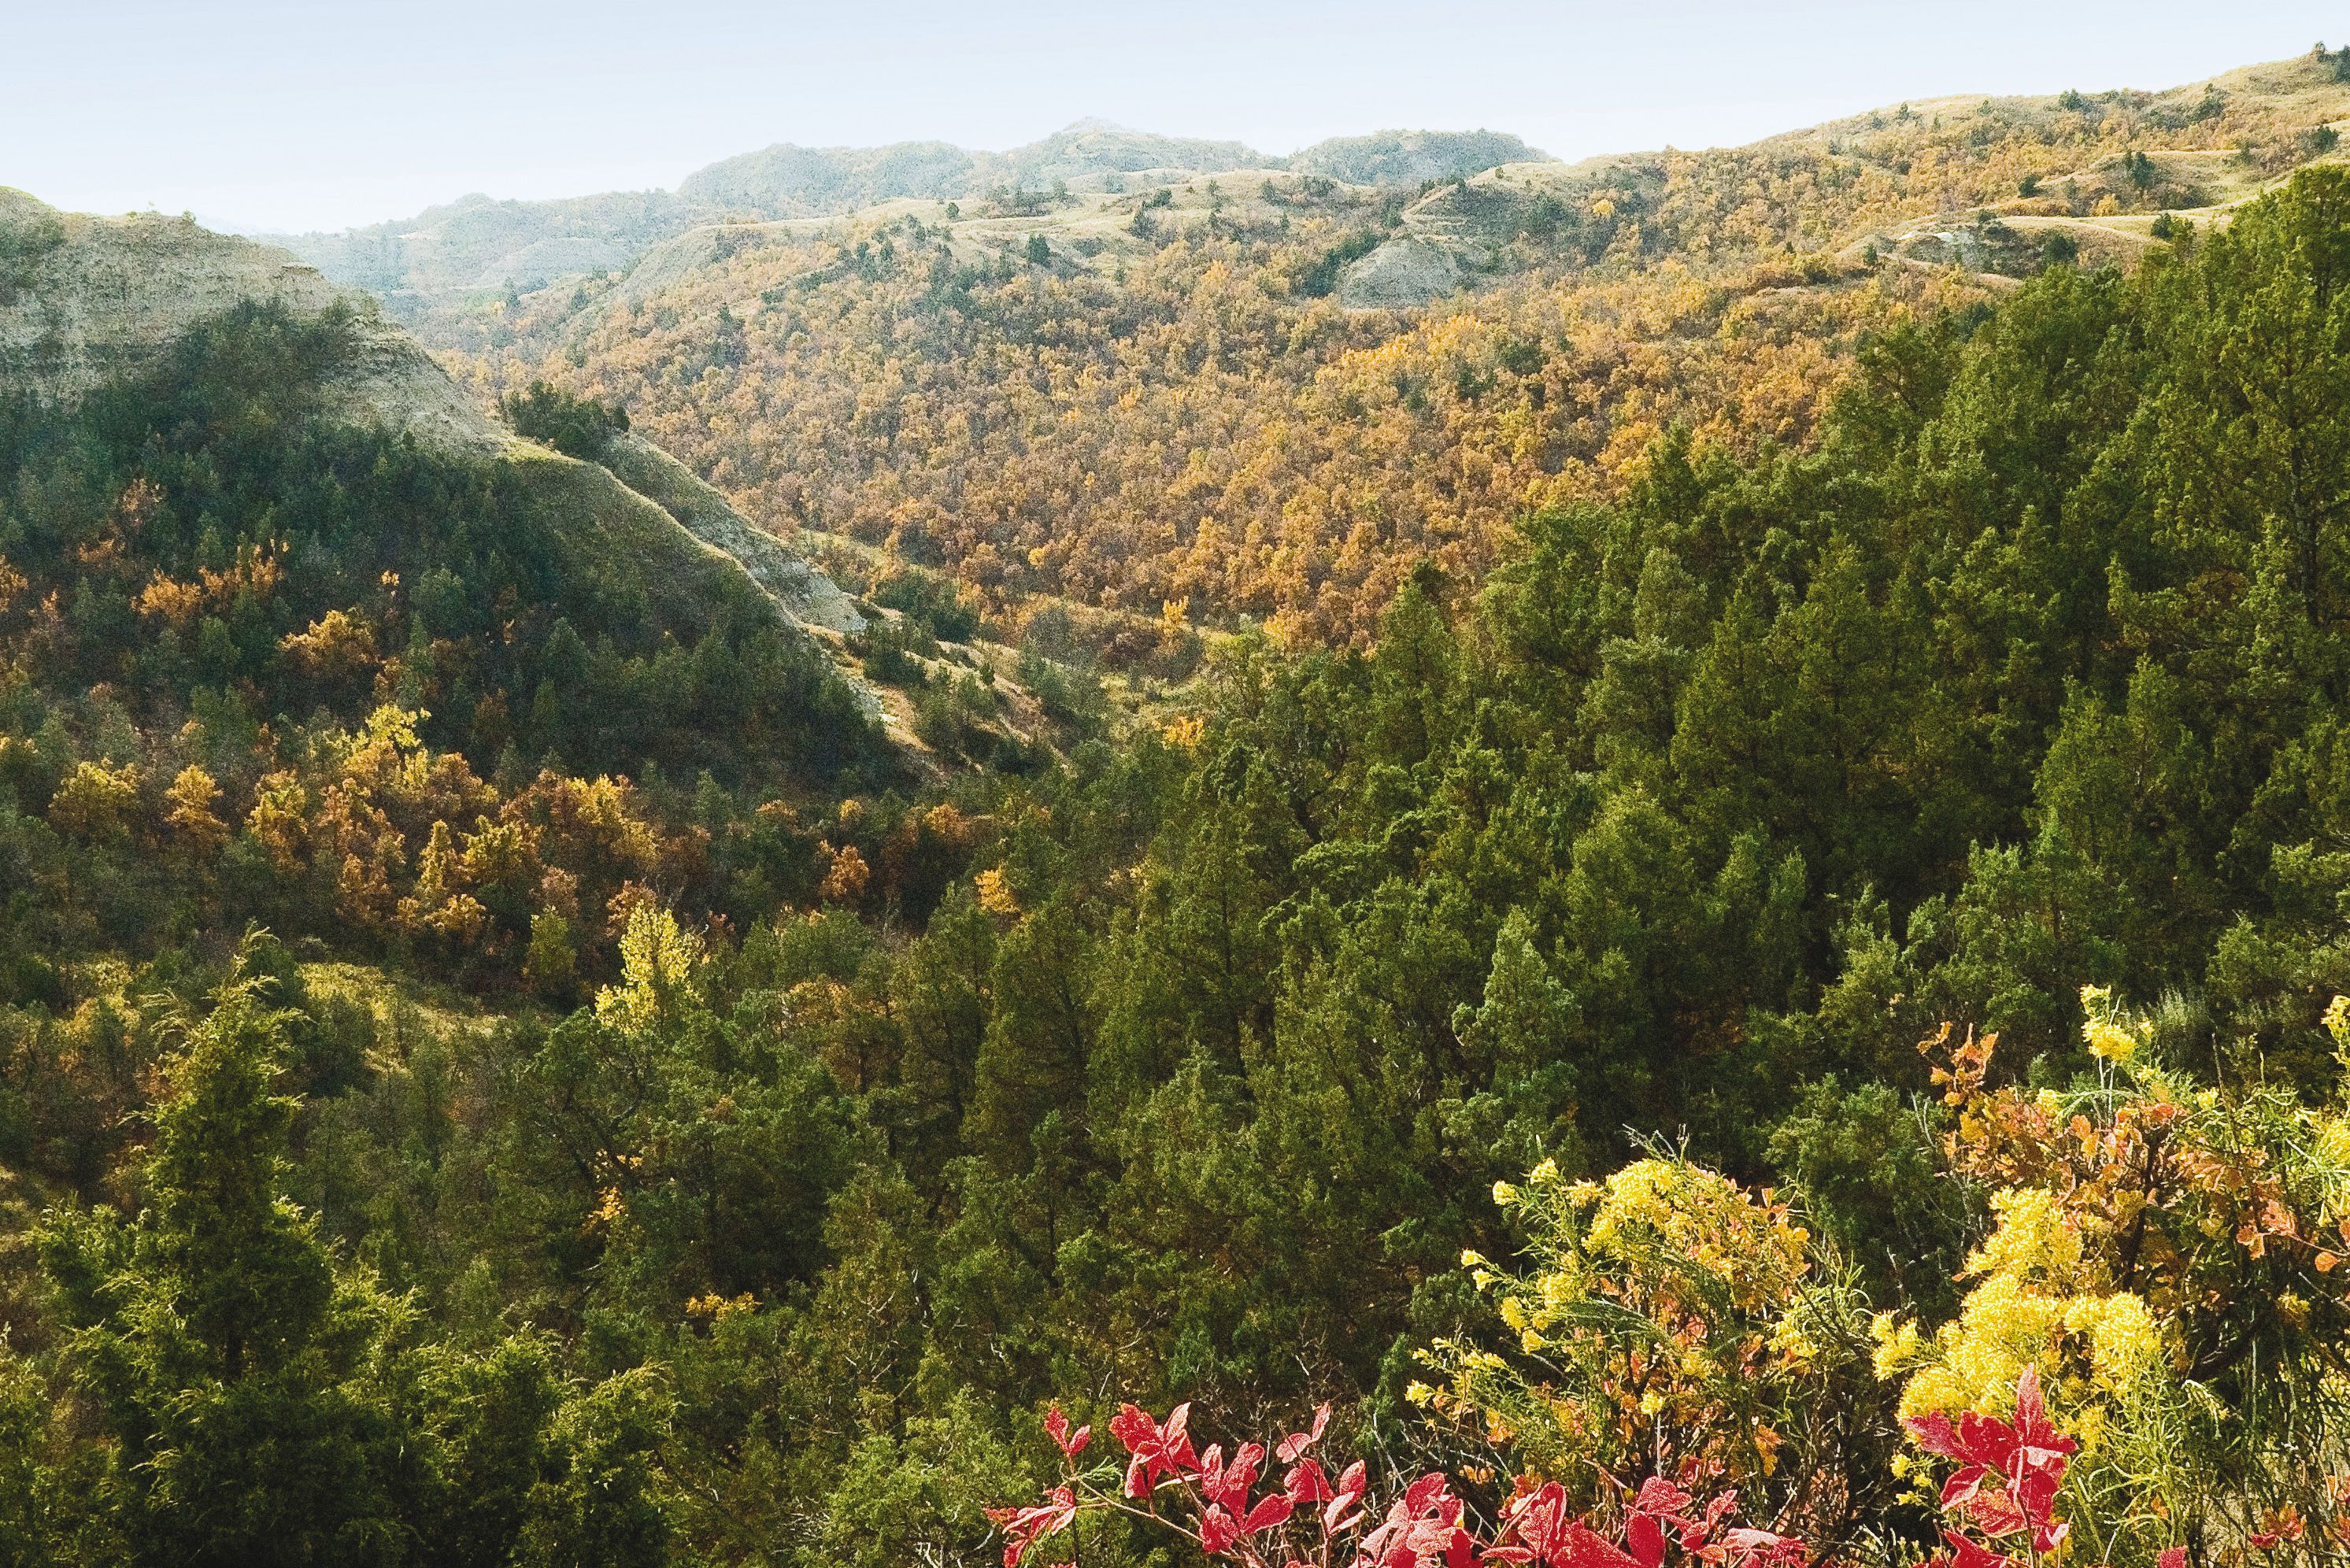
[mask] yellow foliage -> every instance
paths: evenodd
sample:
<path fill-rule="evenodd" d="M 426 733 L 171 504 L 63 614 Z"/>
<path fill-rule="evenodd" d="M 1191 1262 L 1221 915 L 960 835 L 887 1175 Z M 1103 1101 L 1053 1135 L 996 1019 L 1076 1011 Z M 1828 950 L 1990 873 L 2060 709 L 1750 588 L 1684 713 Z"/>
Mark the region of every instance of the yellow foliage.
<path fill-rule="evenodd" d="M 827 902 L 852 902 L 861 897 L 869 880 L 869 867 L 856 846 L 852 845 L 830 852 L 830 859 L 818 889 L 819 898 Z"/>
<path fill-rule="evenodd" d="M 145 772 L 133 763 L 113 768 L 94 760 L 78 763 L 53 794 L 47 815 L 51 825 L 62 832 L 86 839 L 106 837 L 124 829 L 136 809 Z"/>
<path fill-rule="evenodd" d="M 976 874 L 975 882 L 980 908 L 987 913 L 1002 916 L 1016 916 L 1021 913 L 1021 907 L 1016 897 L 1011 889 L 1001 869 L 990 867 Z"/>
<path fill-rule="evenodd" d="M 1669 1451 L 1679 1461 L 1716 1468 L 1740 1484 L 1762 1484 L 1779 1473 L 1787 1433 L 1800 1433 L 1790 1507 L 1812 1506 L 1809 1477 L 1829 1464 L 1830 1434 L 1812 1415 L 1834 1378 L 1861 1373 L 1862 1318 L 1856 1295 L 1814 1265 L 1811 1237 L 1785 1204 L 1675 1157 L 1636 1159 L 1600 1182 L 1570 1182 L 1546 1159 L 1520 1182 L 1498 1182 L 1494 1200 L 1514 1215 L 1529 1239 L 1526 1271 L 1511 1273 L 1471 1250 L 1460 1257 L 1474 1285 L 1490 1295 L 1517 1352 L 1543 1359 L 1538 1377 L 1482 1346 L 1440 1339 L 1428 1363 L 1442 1381 L 1420 1384 L 1410 1397 L 1499 1441 L 1506 1436 L 1529 1469 L 1578 1488 L 1593 1470 L 1634 1466 Z"/>
<path fill-rule="evenodd" d="M 1530 271 L 1438 317 L 1353 312 L 1288 286 L 1337 235 L 1318 218 L 1269 250 L 1201 230 L 1127 260 L 1118 291 L 1139 329 L 1110 332 L 1093 275 L 1032 279 L 1003 300 L 1005 321 L 945 350 L 903 324 L 926 319 L 927 265 L 834 270 L 831 237 L 751 247 L 677 278 L 658 298 L 659 316 L 617 311 L 586 328 L 590 369 L 502 351 L 477 372 L 491 388 L 539 377 L 627 399 L 650 435 L 763 515 L 804 516 L 820 497 L 823 526 L 893 547 L 935 549 L 990 604 L 1040 592 L 1140 615 L 1246 610 L 1291 638 L 1360 642 L 1418 559 L 1471 577 L 1492 562 L 1527 507 L 1616 494 L 1648 437 L 1677 419 L 1734 451 L 1807 440 L 1863 335 L 1921 313 L 1943 281 L 1904 268 L 1839 287 L 1783 287 L 1775 230 L 1762 267 L 1636 265 L 1623 277 Z M 743 362 L 678 378 L 695 329 L 721 303 L 816 276 L 793 306 L 746 319 Z"/>
<path fill-rule="evenodd" d="M 2003 1414 L 2012 1403 L 2018 1376 L 2025 1366 L 2035 1366 L 2053 1387 L 2078 1386 L 2099 1397 L 2127 1397 L 2140 1379 L 2161 1366 L 2160 1334 L 2150 1308 L 2134 1293 L 2112 1290 L 2085 1242 L 2080 1217 L 2064 1210 L 2054 1193 L 2038 1189 L 2012 1189 L 1993 1194 L 1994 1231 L 1968 1261 L 1968 1273 L 1976 1280 L 1955 1319 L 1927 1337 L 1912 1324 L 1878 1320 L 1877 1363 L 1881 1376 L 1908 1375 L 1900 1403 L 1903 1416 L 1970 1409 Z"/>
<path fill-rule="evenodd" d="M 2118 1065 L 2134 1061 L 2147 1032 L 2144 1022 L 2129 1020 L 2116 1008 L 2110 987 L 2084 987 L 2080 993 L 2085 1013 L 2084 1039 L 2092 1054 L 2103 1061 Z"/>
<path fill-rule="evenodd" d="M 205 606 L 203 589 L 200 584 L 177 582 L 158 573 L 134 603 L 141 617 L 161 620 L 174 628 L 182 631 L 194 624 Z"/>
<path fill-rule="evenodd" d="M 444 821 L 434 821 L 411 890 L 397 905 L 397 920 L 403 929 L 415 932 L 431 931 L 463 943 L 477 939 L 487 921 L 486 908 L 462 888 L 464 874 L 453 835 Z"/>
<path fill-rule="evenodd" d="M 290 633 L 278 645 L 294 667 L 311 679 L 338 682 L 368 672 L 376 663 L 376 647 L 373 628 L 360 615 L 334 608 L 299 633 Z"/>
<path fill-rule="evenodd" d="M 247 826 L 280 871 L 290 871 L 298 862 L 307 844 L 309 796 L 295 772 L 282 770 L 265 775 L 256 787 L 255 803 L 247 817 Z"/>
<path fill-rule="evenodd" d="M 222 793 L 215 778 L 203 767 L 192 764 L 179 772 L 166 790 L 166 822 L 200 852 L 209 852 L 227 836 L 228 826 L 213 809 Z"/>
<path fill-rule="evenodd" d="M 544 834 L 536 825 L 525 821 L 494 823 L 484 817 L 476 817 L 476 829 L 463 839 L 461 862 L 466 882 L 480 886 L 504 884 L 518 887 L 528 887 L 539 873 L 539 846 Z"/>
<path fill-rule="evenodd" d="M 923 813 L 921 819 L 921 830 L 947 846 L 959 846 L 967 844 L 974 835 L 974 826 L 971 819 L 951 803 L 942 803 Z"/>
<path fill-rule="evenodd" d="M 595 1003 L 598 1020 L 621 1031 L 635 1032 L 653 1027 L 689 993 L 687 988 L 702 951 L 699 940 L 682 930 L 668 909 L 642 903 L 631 911 L 620 944 L 623 977 L 620 984 L 599 990 Z"/>

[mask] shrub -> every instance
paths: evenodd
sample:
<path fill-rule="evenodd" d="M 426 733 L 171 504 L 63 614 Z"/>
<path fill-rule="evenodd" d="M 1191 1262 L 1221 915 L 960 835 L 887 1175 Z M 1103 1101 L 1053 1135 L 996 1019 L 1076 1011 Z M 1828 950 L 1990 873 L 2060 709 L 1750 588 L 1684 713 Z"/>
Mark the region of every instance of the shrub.
<path fill-rule="evenodd" d="M 506 393 L 499 401 L 499 414 L 515 433 L 581 460 L 597 461 L 608 451 L 614 438 L 630 428 L 626 410 L 617 403 L 608 406 L 563 391 L 542 380 L 534 380 L 525 391 Z"/>

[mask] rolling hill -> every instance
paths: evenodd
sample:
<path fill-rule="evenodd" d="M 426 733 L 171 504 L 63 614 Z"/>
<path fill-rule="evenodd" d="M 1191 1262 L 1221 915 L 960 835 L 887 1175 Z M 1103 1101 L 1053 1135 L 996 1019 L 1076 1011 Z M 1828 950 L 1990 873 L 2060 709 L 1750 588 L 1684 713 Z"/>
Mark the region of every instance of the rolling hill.
<path fill-rule="evenodd" d="M 558 618 L 623 661 L 762 637 L 790 651 L 802 713 L 776 716 L 813 748 L 808 759 L 711 754 L 754 772 L 827 767 L 868 750 L 859 700 L 821 641 L 863 629 L 864 618 L 823 573 L 754 527 L 707 485 L 641 439 L 620 433 L 598 452 L 569 456 L 494 421 L 366 296 L 336 285 L 283 251 L 156 215 L 103 219 L 57 213 L 16 192 L 0 191 L 0 366 L 21 483 L 41 493 L 14 521 L 8 552 L 27 603 L 68 587 L 93 605 L 122 594 L 130 618 L 110 636 L 82 639 L 99 670 L 128 659 L 161 701 L 185 701 L 192 672 L 149 645 L 210 632 L 206 607 L 217 605 L 224 644 L 212 674 L 239 672 L 276 701 L 343 707 L 355 692 L 296 680 L 265 649 L 326 614 L 374 649 L 400 625 L 439 648 L 441 735 L 463 736 L 455 711 L 525 702 Z M 629 766 L 626 744 L 588 742 L 610 765 Z M 58 496 L 112 483 L 129 487 L 80 504 Z M 426 583 L 440 610 L 414 607 L 407 585 Z M 419 493 L 449 498 L 419 512 Z"/>
<path fill-rule="evenodd" d="M 402 318 L 426 324 L 449 303 L 548 287 L 585 275 L 626 268 L 657 244 L 696 226 L 721 221 L 837 215 L 896 200 L 965 201 L 994 192 L 1041 194 L 1059 186 L 1111 190 L 1145 175 L 1178 179 L 1249 169 L 1284 169 L 1356 183 L 1413 185 L 1540 157 L 1515 137 L 1492 132 L 1390 131 L 1321 142 L 1285 158 L 1258 153 L 1236 142 L 1164 137 L 1087 119 L 1008 152 L 973 151 L 941 142 L 909 142 L 877 148 L 775 146 L 715 162 L 686 177 L 675 192 L 614 192 L 557 201 L 499 201 L 476 193 L 405 219 L 334 233 L 260 236 L 291 250 L 337 282 L 376 292 Z"/>
<path fill-rule="evenodd" d="M 856 545 L 955 574 L 1013 624 L 1036 604 L 1071 603 L 1150 620 L 1170 604 L 1211 623 L 1258 618 L 1306 640 L 1359 641 L 1419 560 L 1474 581 L 1526 507 L 1620 494 L 1655 438 L 1679 422 L 1704 447 L 1737 453 L 1802 444 L 1868 335 L 2002 290 L 2050 265 L 2127 265 L 2167 236 L 2212 223 L 2300 167 L 2334 161 L 2350 100 L 2342 58 L 2329 51 L 2174 88 L 1897 104 L 1738 148 L 1618 155 L 1570 163 L 1519 159 L 1417 185 L 1359 183 L 1424 170 L 1404 135 L 1212 171 L 1107 174 L 962 199 L 878 182 L 837 193 L 877 198 L 851 213 L 709 223 L 656 244 L 627 272 L 442 306 L 419 330 L 486 394 L 536 377 L 627 404 L 644 429 L 754 518 L 858 573 Z M 1510 151 L 1486 141 L 1464 163 Z"/>
<path fill-rule="evenodd" d="M 859 1567 L 1543 1560 L 1635 1568 L 2043 1566 L 2329 1568 L 2350 1532 L 2350 171 L 2336 153 L 2350 56 L 2324 53 L 2168 92 L 1906 104 L 1742 149 L 1460 168 L 1403 132 L 1282 166 L 1119 168 L 880 192 L 960 152 L 740 162 L 729 208 L 449 209 L 449 248 L 390 254 L 380 302 L 284 251 L 158 217 L 83 218 L 0 191 L 0 1563 Z M 626 265 L 477 287 L 515 244 L 571 266 L 604 219 L 636 224 Z M 1134 162 L 1170 149 L 1083 126 L 1051 157 Z"/>

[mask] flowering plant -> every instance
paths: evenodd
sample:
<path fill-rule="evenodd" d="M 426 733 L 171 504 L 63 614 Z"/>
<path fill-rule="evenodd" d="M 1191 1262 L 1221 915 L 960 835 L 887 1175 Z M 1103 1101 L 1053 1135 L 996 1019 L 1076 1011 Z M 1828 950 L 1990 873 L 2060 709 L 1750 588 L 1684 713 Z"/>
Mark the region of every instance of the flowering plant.
<path fill-rule="evenodd" d="M 1675 1552 L 1686 1568 L 1793 1568 L 1807 1559 L 1801 1541 L 1732 1523 L 1737 1493 L 1728 1490 L 1700 1504 L 1689 1490 L 1653 1477 L 1623 1503 L 1620 1529 L 1610 1535 L 1575 1511 L 1560 1484 L 1518 1480 L 1489 1526 L 1481 1526 L 1444 1472 L 1424 1472 L 1380 1508 L 1363 1461 L 1351 1462 L 1333 1480 L 1313 1450 L 1322 1442 L 1331 1412 L 1324 1404 L 1307 1427 L 1272 1446 L 1245 1442 L 1227 1455 L 1221 1444 L 1199 1449 L 1190 1430 L 1191 1406 L 1180 1405 L 1162 1420 L 1129 1403 L 1110 1422 L 1110 1432 L 1128 1451 L 1126 1466 L 1082 1467 L 1092 1428 L 1071 1426 L 1056 1407 L 1044 1423 L 1063 1455 L 1065 1477 L 1038 1504 L 989 1511 L 1003 1536 L 1003 1568 L 1016 1568 L 1047 1540 L 1070 1530 L 1084 1513 L 1118 1514 L 1149 1523 L 1192 1543 L 1206 1557 L 1257 1568 L 1466 1568 L 1489 1563 L 1518 1568 L 1662 1568 Z M 1280 1469 L 1277 1484 L 1265 1469 L 1268 1459 Z"/>
<path fill-rule="evenodd" d="M 2012 1420 L 1970 1410 L 1953 1417 L 1940 1411 L 1904 1418 L 1903 1424 L 1920 1450 L 1958 1464 L 1940 1490 L 1939 1501 L 1948 1521 L 1942 1530 L 1949 1550 L 1929 1560 L 1923 1568 L 2017 1568 L 2017 1552 L 2032 1566 L 2064 1548 L 2071 1527 L 2057 1518 L 2056 1504 L 2079 1442 L 2055 1427 L 2047 1414 L 2035 1370 L 2027 1367 L 2016 1380 Z M 2158 1553 L 2157 1568 L 2185 1568 L 2186 1549 L 2172 1545 Z"/>
<path fill-rule="evenodd" d="M 2330 1554 L 2350 1547 L 2350 1519 L 2332 1462 L 2350 1431 L 2350 1105 L 2310 1103 L 2290 1089 L 2256 1083 L 2215 1089 L 2166 1067 L 2156 1028 L 2095 988 L 2084 992 L 2085 1039 L 2096 1074 L 2064 1090 L 1993 1085 L 1995 1038 L 1937 1036 L 1924 1044 L 1949 1115 L 1942 1149 L 1950 1174 L 1988 1195 L 1994 1226 L 1968 1261 L 1969 1289 L 1955 1318 L 1935 1326 L 1890 1312 L 1877 1321 L 1878 1373 L 1901 1381 L 1900 1416 L 1964 1421 L 2002 1411 L 2025 1377 L 2079 1438 L 2074 1489 L 2103 1500 L 2082 1516 L 2116 1533 L 2093 1546 L 2109 1561 L 2122 1534 L 2251 1542 L 2259 1551 L 2322 1541 Z M 2350 1054 L 2350 1016 L 2337 1005 L 2327 1023 Z"/>
<path fill-rule="evenodd" d="M 1549 1160 L 1494 1195 L 1526 1231 L 1525 1269 L 1513 1272 L 1471 1253 L 1462 1260 L 1512 1337 L 1495 1344 L 1438 1339 L 1425 1361 L 1440 1380 L 1412 1386 L 1409 1397 L 1489 1443 L 1507 1446 L 1525 1469 L 1562 1481 L 1581 1507 L 1610 1506 L 1615 1476 L 1706 1476 L 1732 1488 L 1781 1528 L 1833 1550 L 1872 1501 L 1864 1490 L 1887 1457 L 1890 1411 L 1866 1360 L 1867 1314 L 1856 1292 L 1784 1197 L 1752 1188 L 1662 1150 L 1622 1167 L 1602 1182 L 1567 1181 Z"/>

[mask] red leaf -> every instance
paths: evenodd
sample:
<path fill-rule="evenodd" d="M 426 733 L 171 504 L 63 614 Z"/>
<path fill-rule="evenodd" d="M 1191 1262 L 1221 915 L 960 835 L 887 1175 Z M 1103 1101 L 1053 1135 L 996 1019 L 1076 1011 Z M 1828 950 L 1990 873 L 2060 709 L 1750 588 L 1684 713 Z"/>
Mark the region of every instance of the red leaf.
<path fill-rule="evenodd" d="M 1336 1493 L 1324 1511 L 1322 1521 L 1326 1537 L 1358 1522 L 1360 1516 L 1355 1511 L 1367 1490 L 1367 1474 L 1364 1463 L 1359 1460 L 1349 1466 L 1342 1474 Z"/>
<path fill-rule="evenodd" d="M 1278 1447 L 1277 1456 L 1284 1464 L 1293 1463 L 1321 1438 L 1328 1422 L 1331 1407 L 1326 1401 L 1317 1408 L 1308 1432 L 1290 1434 Z"/>
<path fill-rule="evenodd" d="M 1742 1528 L 1731 1531 L 1725 1538 L 1724 1545 L 1731 1562 L 1738 1564 L 1800 1564 L 1806 1554 L 1802 1541 L 1757 1529 Z"/>
<path fill-rule="evenodd" d="M 1211 1505 L 1202 1516 L 1201 1525 L 1201 1540 L 1204 1552 L 1211 1556 L 1222 1555 L 1234 1542 L 1240 1535 L 1239 1527 L 1229 1513 L 1220 1506 Z"/>
<path fill-rule="evenodd" d="M 1066 1484 L 1053 1490 L 1045 1503 L 1024 1509 L 987 1511 L 989 1519 L 1005 1530 L 1006 1542 L 1003 1556 L 1003 1568 L 1015 1568 L 1031 1544 L 1066 1527 L 1076 1515 L 1076 1506 L 1072 1489 Z"/>
<path fill-rule="evenodd" d="M 1074 1458 L 1081 1453 L 1090 1441 L 1091 1427 L 1079 1427 L 1072 1437 L 1066 1417 L 1056 1405 L 1051 1407 L 1045 1421 L 1045 1428 L 1066 1457 Z"/>
<path fill-rule="evenodd" d="M 1633 1505 L 1637 1511 L 1659 1518 L 1670 1518 L 1685 1511 L 1693 1501 L 1690 1493 L 1660 1476 L 1652 1476 L 1644 1480 Z"/>
<path fill-rule="evenodd" d="M 2075 1451 L 2078 1446 L 2074 1439 L 2058 1430 L 2047 1417 L 2035 1367 L 2026 1366 L 2018 1378 L 2014 1436 L 2020 1446 L 2067 1455 Z"/>
<path fill-rule="evenodd" d="M 1335 1494 L 1322 1468 L 1316 1460 L 1305 1458 L 1288 1470 L 1284 1482 L 1285 1492 L 1294 1503 L 1304 1506 L 1330 1501 Z"/>
<path fill-rule="evenodd" d="M 1972 1464 L 1956 1472 L 1946 1481 L 1940 1495 L 1940 1504 L 1946 1510 L 1965 1505 L 1972 1501 L 1981 1489 L 1981 1483 L 1989 1472 L 1983 1464 Z"/>
<path fill-rule="evenodd" d="M 1162 1427 L 1139 1407 L 1128 1404 L 1111 1422 L 1111 1431 L 1128 1448 L 1131 1457 L 1125 1480 L 1128 1495 L 1139 1499 L 1149 1496 L 1163 1475 L 1196 1472 L 1199 1465 L 1185 1430 L 1190 1405 L 1178 1406 Z"/>
<path fill-rule="evenodd" d="M 1296 1506 L 1288 1495 L 1274 1492 L 1258 1502 L 1241 1521 L 1241 1532 L 1244 1535 L 1251 1535 L 1287 1521 Z"/>
<path fill-rule="evenodd" d="M 2000 1536 L 2020 1532 L 2034 1523 L 2013 1499 L 2002 1493 L 1980 1491 L 1967 1499 L 1958 1511 L 1988 1535 Z"/>
<path fill-rule="evenodd" d="M 1902 1423 L 1909 1431 L 1914 1440 L 1928 1453 L 1946 1458 L 1961 1458 L 1966 1457 L 1948 1416 L 1940 1412 L 1930 1412 L 1923 1417 L 1903 1417 Z"/>
<path fill-rule="evenodd" d="M 1534 1554 L 1551 1560 L 1566 1546 L 1567 1521 L 1564 1490 L 1557 1482 L 1548 1482 L 1517 1500 L 1505 1515 L 1503 1536 L 1520 1541 Z"/>
<path fill-rule="evenodd" d="M 1651 1514 L 1635 1511 L 1627 1521 L 1626 1537 L 1627 1549 L 1644 1568 L 1659 1568 L 1664 1555 L 1666 1542 L 1662 1528 Z"/>
<path fill-rule="evenodd" d="M 1158 1425 L 1147 1413 L 1129 1402 L 1122 1406 L 1118 1415 L 1110 1422 L 1111 1432 L 1130 1452 L 1139 1450 L 1146 1443 L 1156 1440 L 1159 1431 Z"/>
<path fill-rule="evenodd" d="M 1562 1545 L 1551 1553 L 1550 1560 L 1555 1568 L 1640 1568 L 1638 1560 L 1591 1531 L 1588 1526 L 1578 1521 L 1567 1526 Z"/>
<path fill-rule="evenodd" d="M 2011 1559 L 2003 1554 L 1993 1552 L 1973 1541 L 1946 1530 L 1943 1533 L 1952 1551 L 1950 1568 L 2011 1568 Z"/>

